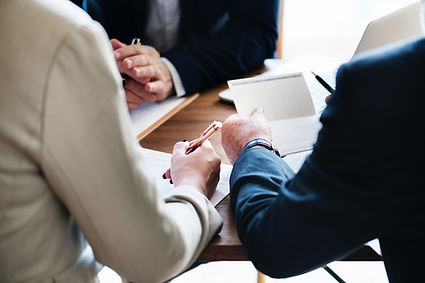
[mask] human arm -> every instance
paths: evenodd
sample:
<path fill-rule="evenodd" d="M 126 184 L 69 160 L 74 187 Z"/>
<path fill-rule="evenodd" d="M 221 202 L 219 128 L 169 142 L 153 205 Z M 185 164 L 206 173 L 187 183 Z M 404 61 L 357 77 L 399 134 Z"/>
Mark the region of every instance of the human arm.
<path fill-rule="evenodd" d="M 149 165 L 142 155 L 136 140 L 132 135 L 131 124 L 125 104 L 121 81 L 105 34 L 98 25 L 88 24 L 74 29 L 63 41 L 52 64 L 50 77 L 46 90 L 41 160 L 41 169 L 53 191 L 73 216 L 93 249 L 97 260 L 109 266 L 130 280 L 137 282 L 154 282 L 163 281 L 180 272 L 194 261 L 212 237 L 221 227 L 221 219 L 206 197 L 195 188 L 182 184 L 163 197 L 159 195 L 149 174 Z"/>
<path fill-rule="evenodd" d="M 202 1 L 202 4 L 193 7 L 188 3 L 182 2 L 182 40 L 182 44 L 162 53 L 161 56 L 167 58 L 175 67 L 180 75 L 186 93 L 190 94 L 240 76 L 262 66 L 264 59 L 272 57 L 277 39 L 277 18 L 279 1 L 275 0 L 259 1 L 252 0 L 246 1 L 235 0 L 231 1 Z"/>
<path fill-rule="evenodd" d="M 260 148 L 245 149 L 234 165 L 231 180 L 231 200 L 239 236 L 250 259 L 259 270 L 272 277 L 288 277 L 312 270 L 345 255 L 369 240 L 377 236 L 378 225 L 378 216 L 383 217 L 378 206 L 380 192 L 369 191 L 363 186 L 370 168 L 364 165 L 362 152 L 365 148 L 356 146 L 361 144 L 361 134 L 357 138 L 353 127 L 348 127 L 349 112 L 334 105 L 341 103 L 341 98 L 332 99 L 330 109 L 325 110 L 322 120 L 324 127 L 312 155 L 306 161 L 297 175 L 278 157 L 271 151 Z M 238 127 L 243 127 L 243 123 L 232 122 L 238 126 L 226 135 L 227 121 L 223 125 L 223 146 L 227 153 L 232 151 L 227 144 L 233 147 L 233 143 L 226 141 L 229 135 L 234 135 L 229 140 L 239 140 Z M 252 128 L 259 125 L 249 125 L 244 126 Z"/>

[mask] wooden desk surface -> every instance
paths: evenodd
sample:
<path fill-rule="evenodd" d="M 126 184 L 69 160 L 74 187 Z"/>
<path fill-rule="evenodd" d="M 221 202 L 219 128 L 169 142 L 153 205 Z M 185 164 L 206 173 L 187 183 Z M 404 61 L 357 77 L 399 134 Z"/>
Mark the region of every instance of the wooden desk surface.
<path fill-rule="evenodd" d="M 236 113 L 234 105 L 219 100 L 218 93 L 227 87 L 225 84 L 201 93 L 198 98 L 151 133 L 141 141 L 141 145 L 146 148 L 171 153 L 176 142 L 186 139 L 190 140 L 195 138 L 214 120 L 224 121 L 230 115 Z M 233 215 L 230 206 L 230 198 L 226 197 L 216 208 L 223 219 L 224 224 L 222 230 L 218 236 L 214 238 L 202 253 L 197 261 L 225 261 L 248 260 L 238 237 L 234 223 Z M 345 260 L 380 260 L 380 257 L 369 246 L 365 246 L 344 259 Z M 210 140 L 223 162 L 229 164 L 229 161 L 221 145 L 221 133 L 213 135 Z"/>
<path fill-rule="evenodd" d="M 174 116 L 142 140 L 141 141 L 142 147 L 171 153 L 176 142 L 186 139 L 190 140 L 198 137 L 203 130 L 214 120 L 224 121 L 230 115 L 236 113 L 234 105 L 219 100 L 217 93 L 227 87 L 223 85 L 207 91 L 203 92 L 201 96 Z M 200 256 L 198 261 L 240 260 L 248 260 L 239 240 L 234 224 L 233 217 L 230 206 L 230 198 L 228 196 L 216 207 L 224 222 L 222 230 L 218 236 L 214 238 Z M 212 136 L 210 140 L 223 162 L 229 164 L 228 159 L 221 145 L 221 133 L 219 132 Z"/>

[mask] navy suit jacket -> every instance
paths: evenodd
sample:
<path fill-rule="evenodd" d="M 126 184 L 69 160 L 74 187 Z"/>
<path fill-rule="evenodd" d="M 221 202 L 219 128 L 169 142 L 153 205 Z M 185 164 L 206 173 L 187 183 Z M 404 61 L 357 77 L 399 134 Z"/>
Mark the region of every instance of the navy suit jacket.
<path fill-rule="evenodd" d="M 277 19 L 279 0 L 180 0 L 180 6 L 181 14 L 180 31 L 181 44 L 161 54 L 173 63 L 180 75 L 187 93 L 193 93 L 200 90 L 239 76 L 261 66 L 264 60 L 273 56 L 277 37 Z M 115 38 L 128 43 L 135 37 L 143 38 L 144 26 L 146 22 L 147 0 L 83 0 L 83 7 L 92 17 L 103 25 L 110 38 Z"/>
<path fill-rule="evenodd" d="M 425 265 L 425 81 L 425 38 L 401 46 L 354 60 L 340 68 L 337 75 L 336 91 L 321 117 L 322 127 L 312 153 L 296 175 L 281 159 L 267 149 L 253 148 L 244 151 L 234 166 L 231 178 L 231 200 L 239 235 L 249 257 L 260 271 L 274 277 L 288 277 L 309 271 L 345 256 L 369 240 L 379 238 L 385 264 L 390 282 L 419 282 L 423 280 L 423 269 Z"/>

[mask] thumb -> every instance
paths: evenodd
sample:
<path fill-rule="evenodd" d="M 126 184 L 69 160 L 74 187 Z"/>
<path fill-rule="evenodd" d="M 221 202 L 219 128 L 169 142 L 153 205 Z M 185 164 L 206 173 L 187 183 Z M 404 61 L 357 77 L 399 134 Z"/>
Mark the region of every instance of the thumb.
<path fill-rule="evenodd" d="M 185 141 L 186 142 L 180 142 L 176 143 L 173 149 L 173 155 L 185 155 L 186 153 L 186 151 L 189 145 L 189 142 Z"/>
<path fill-rule="evenodd" d="M 257 107 L 251 112 L 250 116 L 256 115 L 257 114 L 264 115 L 264 109 L 259 107 Z"/>
<path fill-rule="evenodd" d="M 266 118 L 264 114 L 264 109 L 258 107 L 254 109 L 249 118 L 252 120 L 261 121 L 262 121 L 266 122 Z"/>

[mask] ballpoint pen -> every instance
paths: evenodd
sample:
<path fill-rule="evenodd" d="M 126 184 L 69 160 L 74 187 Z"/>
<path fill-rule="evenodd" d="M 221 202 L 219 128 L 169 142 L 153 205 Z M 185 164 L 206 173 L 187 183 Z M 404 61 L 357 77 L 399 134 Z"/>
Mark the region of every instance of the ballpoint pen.
<path fill-rule="evenodd" d="M 318 82 L 332 94 L 334 93 L 334 89 L 324 80 L 318 75 L 316 75 L 312 70 L 312 73 Z"/>
<path fill-rule="evenodd" d="M 201 145 L 202 145 L 202 143 L 210 137 L 217 131 L 222 127 L 222 123 L 219 121 L 215 121 L 209 125 L 197 139 L 191 141 L 186 151 L 186 154 L 188 154 L 192 152 Z"/>
<path fill-rule="evenodd" d="M 194 151 L 200 146 L 217 131 L 222 127 L 222 123 L 219 121 L 213 121 L 202 133 L 199 137 L 189 142 L 189 145 L 186 150 L 186 154 L 189 154 Z M 172 184 L 173 182 L 171 178 L 171 173 L 170 169 L 167 169 L 165 173 L 162 175 L 163 179 L 170 179 L 170 183 Z"/>

